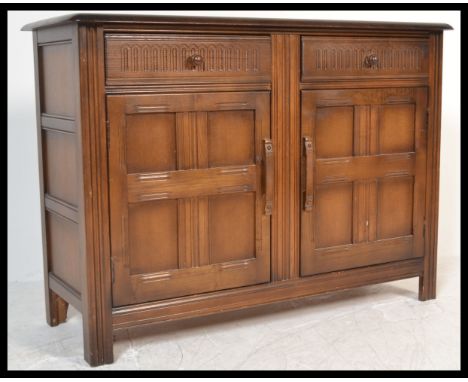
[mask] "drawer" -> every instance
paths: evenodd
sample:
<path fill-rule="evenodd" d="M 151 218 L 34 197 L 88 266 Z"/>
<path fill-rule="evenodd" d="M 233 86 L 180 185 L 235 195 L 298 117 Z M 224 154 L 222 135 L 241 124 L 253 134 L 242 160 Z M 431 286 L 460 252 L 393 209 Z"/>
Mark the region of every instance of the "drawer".
<path fill-rule="evenodd" d="M 270 81 L 271 75 L 271 41 L 269 36 L 203 35 L 177 34 L 106 34 L 105 41 L 106 84 L 110 85 L 166 83 L 221 82 L 261 82 Z"/>
<path fill-rule="evenodd" d="M 428 76 L 428 39 L 380 38 L 368 38 L 322 37 L 302 36 L 302 81 L 331 80 L 338 79 L 364 79 L 370 77 L 399 77 L 417 77 Z"/>

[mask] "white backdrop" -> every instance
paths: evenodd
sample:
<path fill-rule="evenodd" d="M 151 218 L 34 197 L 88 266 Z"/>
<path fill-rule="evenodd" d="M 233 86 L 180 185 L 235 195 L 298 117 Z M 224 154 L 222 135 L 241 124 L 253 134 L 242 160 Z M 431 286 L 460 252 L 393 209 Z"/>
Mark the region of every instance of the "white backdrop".
<path fill-rule="evenodd" d="M 17 11 L 8 13 L 8 281 L 42 280 L 42 252 L 40 218 L 36 128 L 32 34 L 28 32 L 21 32 L 20 28 L 27 23 L 73 12 L 49 11 Z M 123 13 L 177 15 L 309 19 L 392 21 L 423 22 L 438 22 L 450 24 L 455 30 L 445 32 L 444 37 L 443 90 L 439 222 L 439 256 L 460 256 L 460 60 L 460 13 L 456 11 L 249 11 L 161 11 L 115 12 L 107 11 L 103 13 Z"/>

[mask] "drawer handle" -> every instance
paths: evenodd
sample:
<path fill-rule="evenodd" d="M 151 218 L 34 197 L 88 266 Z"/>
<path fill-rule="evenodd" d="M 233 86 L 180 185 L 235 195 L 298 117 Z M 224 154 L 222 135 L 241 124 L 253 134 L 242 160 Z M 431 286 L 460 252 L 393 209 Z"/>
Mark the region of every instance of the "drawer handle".
<path fill-rule="evenodd" d="M 267 216 L 272 214 L 273 192 L 273 145 L 271 139 L 267 138 L 263 140 L 264 144 L 264 158 L 263 181 L 263 187 L 265 195 L 265 207 L 264 212 Z"/>
<path fill-rule="evenodd" d="M 377 55 L 375 54 L 371 54 L 367 56 L 366 56 L 364 60 L 364 65 L 369 68 L 377 66 L 379 59 Z"/>
<path fill-rule="evenodd" d="M 305 187 L 304 206 L 304 210 L 308 211 L 312 210 L 313 204 L 313 146 L 312 141 L 310 137 L 303 137 L 304 144 L 305 164 Z"/>
<path fill-rule="evenodd" d="M 188 57 L 187 61 L 190 66 L 193 67 L 201 66 L 203 64 L 204 60 L 202 56 L 197 54 L 191 55 L 193 56 Z"/>

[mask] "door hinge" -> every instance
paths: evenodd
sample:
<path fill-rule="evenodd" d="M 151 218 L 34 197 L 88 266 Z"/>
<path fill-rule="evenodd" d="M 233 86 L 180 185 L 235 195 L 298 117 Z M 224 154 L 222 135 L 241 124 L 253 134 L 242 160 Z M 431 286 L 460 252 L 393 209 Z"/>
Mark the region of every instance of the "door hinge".
<path fill-rule="evenodd" d="M 426 220 L 424 220 L 423 225 L 423 238 L 425 238 L 426 230 Z"/>
<path fill-rule="evenodd" d="M 115 282 L 115 271 L 114 262 L 112 258 L 111 259 L 111 276 L 112 284 L 116 283 Z"/>

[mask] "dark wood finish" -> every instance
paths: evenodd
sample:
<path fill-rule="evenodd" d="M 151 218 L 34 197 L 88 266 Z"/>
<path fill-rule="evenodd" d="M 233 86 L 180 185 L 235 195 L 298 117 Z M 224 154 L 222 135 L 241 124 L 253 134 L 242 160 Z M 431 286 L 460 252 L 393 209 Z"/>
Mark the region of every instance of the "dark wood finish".
<path fill-rule="evenodd" d="M 52 268 L 52 259 L 48 249 L 50 240 L 51 230 L 46 223 L 47 215 L 46 208 L 46 187 L 50 188 L 51 184 L 50 178 L 46 181 L 46 172 L 44 160 L 48 153 L 44 153 L 43 132 L 41 109 L 41 100 L 44 93 L 41 89 L 43 86 L 44 73 L 41 67 L 43 63 L 42 44 L 45 41 L 39 32 L 34 32 L 33 36 L 34 48 L 34 54 L 36 101 L 37 134 L 38 146 L 39 171 L 40 187 L 40 193 L 41 213 L 42 229 L 44 276 L 46 315 L 47 323 L 51 326 L 56 326 L 66 321 L 68 307 L 68 303 L 64 298 L 53 291 L 50 285 L 48 275 Z M 63 37 L 63 27 L 52 28 L 55 33 L 62 36 L 62 40 L 66 40 L 68 36 Z M 59 194 L 62 190 L 59 184 L 57 184 L 56 190 Z M 68 272 L 66 272 L 64 277 L 68 277 Z M 51 80 L 55 83 L 55 78 Z M 64 75 L 62 71 L 60 75 Z"/>
<path fill-rule="evenodd" d="M 47 323 L 53 327 L 65 322 L 66 322 L 67 316 L 68 307 L 69 303 L 65 299 L 61 297 L 53 291 L 50 285 L 48 292 L 49 296 L 47 297 L 49 306 L 50 322 Z"/>
<path fill-rule="evenodd" d="M 263 151 L 263 166 L 264 164 L 263 172 L 263 188 L 265 197 L 264 206 L 264 213 L 267 215 L 271 215 L 273 206 L 273 180 L 273 145 L 271 139 L 267 138 L 263 139 L 264 144 Z"/>
<path fill-rule="evenodd" d="M 424 271 L 419 284 L 419 299 L 423 301 L 436 298 L 437 248 L 438 231 L 439 181 L 440 155 L 441 117 L 441 100 L 443 36 L 441 32 L 430 36 L 431 63 L 430 68 L 430 84 L 427 133 L 428 145 L 428 159 L 426 164 L 427 178 L 426 206 L 425 241 Z"/>
<path fill-rule="evenodd" d="M 161 34 L 148 33 L 144 34 L 106 34 L 106 85 L 142 84 L 146 85 L 154 83 L 159 84 L 164 83 L 209 82 L 256 82 L 269 81 L 271 77 L 271 47 L 270 38 L 266 36 L 235 36 L 231 35 L 217 36 L 184 34 Z"/>
<path fill-rule="evenodd" d="M 74 289 L 70 287 L 70 285 L 64 282 L 57 277 L 53 273 L 49 273 L 48 281 L 51 290 L 57 294 L 57 296 L 64 296 L 65 302 L 68 302 L 73 306 L 79 311 L 81 312 L 82 310 L 81 298 L 81 294 Z"/>
<path fill-rule="evenodd" d="M 386 38 L 326 37 L 304 36 L 302 40 L 302 81 L 334 81 L 346 79 L 357 80 L 370 77 L 388 78 L 428 76 L 428 38 L 415 39 L 393 38 Z"/>
<path fill-rule="evenodd" d="M 108 96 L 111 242 L 115 281 L 113 285 L 113 305 L 119 306 L 270 281 L 270 250 L 269 215 L 272 210 L 265 207 L 272 194 L 271 166 L 273 151 L 269 129 L 269 94 L 264 92 L 237 93 L 199 93 L 182 95 Z M 267 183 L 262 187 L 262 173 L 266 173 Z"/>
<path fill-rule="evenodd" d="M 302 133 L 307 143 L 314 147 L 304 151 L 303 161 L 305 169 L 304 194 L 311 196 L 309 172 L 314 172 L 313 207 L 306 205 L 302 214 L 301 275 L 308 275 L 424 255 L 424 204 L 426 184 L 426 111 L 427 105 L 426 88 L 401 88 L 400 89 L 332 90 L 304 91 L 302 97 Z M 310 164 L 312 151 L 314 155 L 314 167 Z"/>
<path fill-rule="evenodd" d="M 43 159 L 44 171 L 44 184 L 45 192 L 55 198 L 76 208 L 78 202 L 77 163 L 77 159 L 76 138 L 74 133 L 65 133 L 61 131 L 48 129 L 43 131 L 43 135 L 42 142 L 44 155 Z"/>
<path fill-rule="evenodd" d="M 296 223 L 299 209 L 299 202 L 297 198 L 299 187 L 299 173 L 300 152 L 299 142 L 300 138 L 299 97 L 299 84 L 300 36 L 296 34 L 272 34 L 273 65 L 272 94 L 272 140 L 275 144 L 274 211 L 272 218 L 272 281 L 299 277 L 299 227 Z"/>
<path fill-rule="evenodd" d="M 414 23 L 392 22 L 348 21 L 324 20 L 303 20 L 299 19 L 289 20 L 283 19 L 251 18 L 198 17 L 141 15 L 107 14 L 97 14 L 87 13 L 66 15 L 42 20 L 25 25 L 22 30 L 31 30 L 69 23 L 92 24 L 99 24 L 152 27 L 157 31 L 171 25 L 179 28 L 188 26 L 202 30 L 213 28 L 218 29 L 228 26 L 243 29 L 261 30 L 265 29 L 285 32 L 300 29 L 310 32 L 316 29 L 337 30 L 349 29 L 357 31 L 367 30 L 390 31 L 403 31 L 407 33 L 413 31 L 438 31 L 446 29 L 452 29 L 451 25 L 440 23 Z"/>
<path fill-rule="evenodd" d="M 116 331 L 123 330 L 136 326 L 147 325 L 177 319 L 181 319 L 246 308 L 257 305 L 315 295 L 331 291 L 335 291 L 379 283 L 420 276 L 422 272 L 422 262 L 420 258 L 407 260 L 323 274 L 312 277 L 285 280 L 277 283 L 263 284 L 259 286 L 240 288 L 225 291 L 215 292 L 125 307 L 114 309 L 113 320 L 113 326 Z"/>
<path fill-rule="evenodd" d="M 25 26 L 24 30 L 34 30 L 37 113 L 47 323 L 54 326 L 65 321 L 69 303 L 83 314 L 84 357 L 92 366 L 113 362 L 113 334 L 127 328 L 181 318 L 193 317 L 408 277 L 420 277 L 419 300 L 435 299 L 440 132 L 442 30 L 451 28 L 444 24 L 429 24 L 165 17 L 85 14 L 62 17 Z"/>
<path fill-rule="evenodd" d="M 58 214 L 47 211 L 46 216 L 47 238 L 47 252 L 49 255 L 49 271 L 65 282 L 78 292 L 81 292 L 81 281 L 78 226 L 76 223 Z"/>
<path fill-rule="evenodd" d="M 85 359 L 93 366 L 113 362 L 113 338 L 111 321 L 112 313 L 110 244 L 109 239 L 109 210 L 106 126 L 104 82 L 104 58 L 102 54 L 104 47 L 103 29 L 98 26 L 88 27 L 79 25 L 79 50 L 77 54 L 80 59 L 80 121 L 81 127 L 79 136 L 83 163 L 82 180 L 82 213 L 80 217 L 86 224 L 82 226 L 82 233 L 85 255 L 82 260 L 82 283 L 88 287 L 82 291 L 82 303 L 84 334 L 84 347 Z"/>

